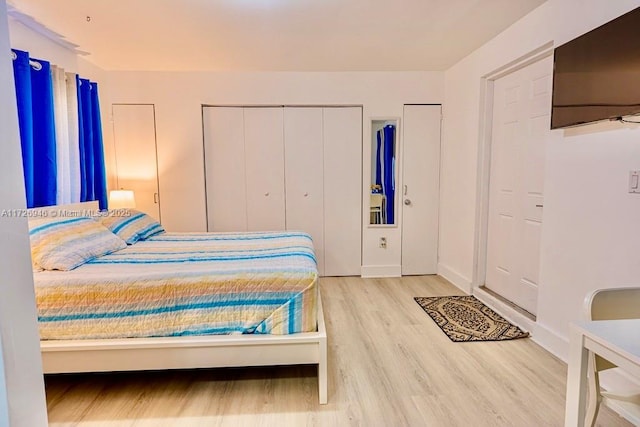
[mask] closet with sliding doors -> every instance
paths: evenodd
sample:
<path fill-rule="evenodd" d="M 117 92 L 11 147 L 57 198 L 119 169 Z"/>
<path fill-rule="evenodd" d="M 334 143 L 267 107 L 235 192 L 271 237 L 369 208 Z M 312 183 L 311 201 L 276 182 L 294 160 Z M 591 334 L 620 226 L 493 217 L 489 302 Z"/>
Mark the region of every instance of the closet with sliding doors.
<path fill-rule="evenodd" d="M 362 107 L 247 107 L 203 106 L 204 149 L 208 231 L 236 231 L 301 230 L 309 233 L 313 239 L 320 275 L 329 276 L 360 275 L 361 259 L 362 139 Z"/>

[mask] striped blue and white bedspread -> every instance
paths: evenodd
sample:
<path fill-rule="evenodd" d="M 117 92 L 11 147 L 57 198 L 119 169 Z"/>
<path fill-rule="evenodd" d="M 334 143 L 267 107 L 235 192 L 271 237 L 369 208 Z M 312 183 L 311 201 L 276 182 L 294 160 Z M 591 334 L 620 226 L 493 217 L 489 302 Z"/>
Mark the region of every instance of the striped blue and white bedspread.
<path fill-rule="evenodd" d="M 46 271 L 35 273 L 36 295 L 41 340 L 170 336 L 250 333 L 265 334 L 287 334 L 316 331 L 317 291 L 317 267 L 311 239 L 308 234 L 299 232 L 266 232 L 262 233 L 167 233 L 155 236 L 114 253 L 98 258 L 71 271 Z"/>

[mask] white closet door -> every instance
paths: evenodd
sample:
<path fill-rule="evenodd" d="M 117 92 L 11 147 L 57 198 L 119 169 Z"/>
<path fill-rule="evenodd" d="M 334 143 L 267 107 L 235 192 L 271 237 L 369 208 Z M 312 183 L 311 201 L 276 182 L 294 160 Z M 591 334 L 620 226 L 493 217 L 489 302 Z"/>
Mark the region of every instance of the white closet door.
<path fill-rule="evenodd" d="M 361 275 L 361 235 L 362 147 L 362 111 L 360 107 L 345 107 L 343 108 L 324 108 L 324 184 L 325 264 L 324 275 L 331 276 Z"/>
<path fill-rule="evenodd" d="M 286 188 L 286 225 L 288 230 L 299 230 L 307 232 L 312 236 L 320 275 L 324 275 L 323 179 L 323 113 L 322 108 L 284 108 Z"/>
<path fill-rule="evenodd" d="M 160 222 L 160 215 L 156 144 L 154 104 L 112 104 L 115 153 L 116 157 L 117 183 L 119 188 L 133 190 L 136 202 L 136 209 L 146 213 Z"/>
<path fill-rule="evenodd" d="M 438 235 L 439 191 L 441 105 L 404 105 L 403 170 L 402 207 L 402 275 L 437 274 Z"/>
<path fill-rule="evenodd" d="M 495 80 L 494 87 L 493 125 L 492 129 L 487 244 L 486 287 L 534 315 L 537 311 L 540 253 L 540 244 L 543 224 L 542 217 L 544 192 L 545 149 L 549 135 L 553 58 L 550 56 Z"/>
<path fill-rule="evenodd" d="M 283 123 L 283 107 L 268 107 L 250 108 L 244 108 L 245 156 L 247 199 L 247 230 L 255 231 L 285 230 L 284 156 Z"/>
<path fill-rule="evenodd" d="M 243 108 L 227 107 L 204 107 L 203 112 L 205 164 L 207 203 L 207 231 L 227 232 L 247 230 L 247 214 L 245 164 L 244 129 Z"/>

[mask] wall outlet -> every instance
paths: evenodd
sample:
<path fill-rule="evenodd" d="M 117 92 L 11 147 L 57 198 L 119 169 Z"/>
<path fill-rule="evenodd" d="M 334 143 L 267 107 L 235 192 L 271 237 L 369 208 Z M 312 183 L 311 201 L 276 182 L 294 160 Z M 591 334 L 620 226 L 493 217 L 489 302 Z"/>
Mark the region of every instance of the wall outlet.
<path fill-rule="evenodd" d="M 381 237 L 379 241 L 379 247 L 385 249 L 387 248 L 387 242 L 386 237 Z"/>
<path fill-rule="evenodd" d="M 629 176 L 629 193 L 640 193 L 640 171 L 635 170 L 637 171 L 630 171 Z"/>

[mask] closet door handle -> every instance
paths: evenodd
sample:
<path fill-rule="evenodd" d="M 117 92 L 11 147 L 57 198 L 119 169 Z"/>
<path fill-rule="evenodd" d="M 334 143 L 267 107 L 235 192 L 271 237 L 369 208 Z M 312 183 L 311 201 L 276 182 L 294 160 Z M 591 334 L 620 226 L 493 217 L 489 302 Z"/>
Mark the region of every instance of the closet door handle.
<path fill-rule="evenodd" d="M 308 197 L 309 193 L 304 193 L 303 195 L 304 197 Z"/>
<path fill-rule="evenodd" d="M 156 193 L 158 192 L 154 193 L 154 203 L 157 204 L 158 204 L 158 193 Z"/>
<path fill-rule="evenodd" d="M 270 193 L 269 192 L 265 192 L 264 195 L 266 197 L 268 197 Z"/>

